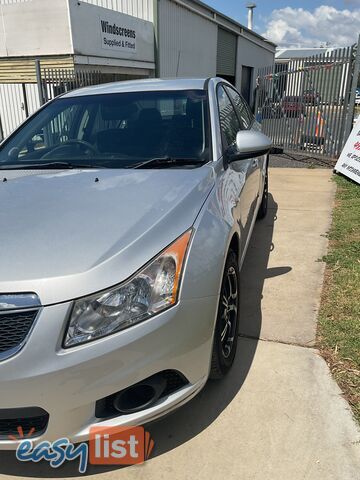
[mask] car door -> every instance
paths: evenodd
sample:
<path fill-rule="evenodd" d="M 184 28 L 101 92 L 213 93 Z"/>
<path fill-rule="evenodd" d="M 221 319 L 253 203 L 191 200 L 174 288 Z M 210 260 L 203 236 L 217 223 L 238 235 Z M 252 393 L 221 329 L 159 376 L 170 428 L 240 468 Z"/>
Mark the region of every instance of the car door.
<path fill-rule="evenodd" d="M 255 212 L 261 189 L 262 191 L 262 181 L 263 181 L 261 173 L 263 165 L 264 159 L 263 157 L 257 157 L 248 161 L 248 187 L 251 191 L 252 203 L 250 215 L 250 221 L 251 221 Z M 254 118 L 247 103 L 235 89 L 227 86 L 224 87 L 233 103 L 239 118 L 242 129 L 247 130 L 253 129 Z"/>
<path fill-rule="evenodd" d="M 253 206 L 255 198 L 254 186 L 255 180 L 251 176 L 254 172 L 253 160 L 244 160 L 231 162 L 228 168 L 231 177 L 235 177 L 232 182 L 242 186 L 239 200 L 236 206 L 234 206 L 235 210 L 233 214 L 239 224 L 241 232 L 241 242 L 242 252 L 245 247 L 249 235 L 253 212 Z M 220 124 L 224 153 L 230 147 L 235 145 L 237 132 L 243 128 L 236 110 L 227 93 L 224 85 L 220 84 L 218 87 L 217 94 L 219 110 Z"/>

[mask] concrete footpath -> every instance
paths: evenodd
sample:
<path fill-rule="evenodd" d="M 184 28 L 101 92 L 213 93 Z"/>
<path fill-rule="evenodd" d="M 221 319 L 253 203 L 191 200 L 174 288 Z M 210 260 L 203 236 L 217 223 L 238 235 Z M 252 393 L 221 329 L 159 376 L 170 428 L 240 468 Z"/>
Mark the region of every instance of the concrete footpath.
<path fill-rule="evenodd" d="M 270 176 L 270 211 L 266 220 L 257 223 L 242 274 L 242 290 L 241 335 L 234 367 L 226 379 L 220 382 L 209 382 L 200 395 L 175 413 L 147 427 L 156 443 L 153 457 L 143 465 L 120 469 L 90 467 L 87 473 L 99 479 L 157 479 L 175 479 L 329 480 L 360 480 L 360 431 L 353 419 L 349 407 L 331 376 L 327 365 L 314 348 L 316 325 L 324 268 L 321 259 L 327 248 L 326 233 L 329 227 L 334 197 L 334 187 L 329 170 L 286 169 L 271 169 Z M 69 464 L 57 471 L 50 470 L 47 465 L 19 465 L 13 458 L 13 453 L 3 452 L 0 457 L 0 479 L 19 476 L 38 478 L 53 477 L 64 478 L 77 475 L 75 465 Z"/>

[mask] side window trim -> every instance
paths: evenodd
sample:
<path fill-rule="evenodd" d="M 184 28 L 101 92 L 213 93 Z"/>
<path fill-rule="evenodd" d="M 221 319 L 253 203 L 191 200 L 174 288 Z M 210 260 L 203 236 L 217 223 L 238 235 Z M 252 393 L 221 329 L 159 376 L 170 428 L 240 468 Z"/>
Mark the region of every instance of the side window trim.
<path fill-rule="evenodd" d="M 217 101 L 218 111 L 220 130 L 222 142 L 222 146 L 223 154 L 225 154 L 226 149 L 230 146 L 226 140 L 225 137 L 222 127 L 221 122 L 220 114 L 219 93 L 219 89 L 222 88 L 225 94 L 232 106 L 239 124 L 239 128 L 241 129 L 242 124 L 240 120 L 233 102 L 228 93 L 224 87 L 228 85 L 223 82 L 221 82 L 217 84 L 216 91 L 216 95 Z"/>
<path fill-rule="evenodd" d="M 241 129 L 245 130 L 243 123 L 240 117 L 239 116 L 237 107 L 234 102 L 232 98 L 229 94 L 227 90 L 228 88 L 231 89 L 237 93 L 236 90 L 231 87 L 227 84 L 224 84 L 223 82 L 223 86 L 226 93 L 233 107 L 239 122 Z"/>
<path fill-rule="evenodd" d="M 252 127 L 254 123 L 255 119 L 247 103 L 243 97 L 234 87 L 227 84 L 223 84 L 226 88 L 225 92 L 227 89 L 232 90 L 238 95 L 242 101 L 250 119 L 250 124 L 248 128 L 244 128 L 241 118 L 239 118 L 239 115 L 237 110 L 237 106 L 235 105 L 233 100 L 231 96 L 229 94 L 228 96 L 235 109 L 236 114 L 238 117 L 239 121 L 242 126 L 244 130 L 250 130 Z"/>
<path fill-rule="evenodd" d="M 220 129 L 220 133 L 222 144 L 222 153 L 224 154 L 227 147 L 228 147 L 223 130 L 221 122 L 220 111 L 219 94 L 219 90 L 223 85 L 223 83 L 218 83 L 216 87 L 216 95 L 217 107 L 217 111 Z"/>

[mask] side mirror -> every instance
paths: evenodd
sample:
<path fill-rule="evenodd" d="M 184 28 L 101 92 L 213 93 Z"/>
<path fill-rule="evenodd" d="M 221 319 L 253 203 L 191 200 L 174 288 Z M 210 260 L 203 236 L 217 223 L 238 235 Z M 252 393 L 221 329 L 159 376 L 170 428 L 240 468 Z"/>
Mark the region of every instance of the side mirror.
<path fill-rule="evenodd" d="M 227 158 L 228 162 L 233 162 L 238 160 L 254 158 L 268 153 L 272 147 L 272 143 L 271 139 L 262 133 L 257 131 L 249 130 L 242 130 L 237 133 L 236 139 L 236 143 L 234 147 L 230 147 L 227 153 Z"/>

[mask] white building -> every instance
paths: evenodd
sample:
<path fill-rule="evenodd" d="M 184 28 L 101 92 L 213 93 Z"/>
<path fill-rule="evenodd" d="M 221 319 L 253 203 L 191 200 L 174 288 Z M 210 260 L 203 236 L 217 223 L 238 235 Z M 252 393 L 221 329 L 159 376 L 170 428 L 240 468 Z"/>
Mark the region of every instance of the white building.
<path fill-rule="evenodd" d="M 346 86 L 351 66 L 346 60 L 343 60 L 345 56 L 344 49 L 333 47 L 320 47 L 316 48 L 277 48 L 275 55 L 275 73 L 283 77 L 278 83 L 278 97 L 291 96 L 312 95 L 316 98 L 321 98 L 322 102 L 329 103 L 333 103 L 336 101 L 343 101 L 346 94 Z M 329 66 L 324 76 L 321 68 L 321 66 Z M 338 89 L 336 92 L 331 91 L 336 85 Z M 291 80 L 287 78 L 290 73 Z"/>
<path fill-rule="evenodd" d="M 42 69 L 47 68 L 97 70 L 106 73 L 115 73 L 123 79 L 147 77 L 181 77 L 192 76 L 203 77 L 219 75 L 234 83 L 248 101 L 252 104 L 256 80 L 256 70 L 274 63 L 275 45 L 254 32 L 197 0 L 0 0 L 0 117 L 4 135 L 8 135 L 25 117 L 25 111 L 31 113 L 39 106 L 34 61 L 40 59 Z"/>
<path fill-rule="evenodd" d="M 293 60 L 320 55 L 321 54 L 330 55 L 336 48 L 332 47 L 300 48 L 280 48 L 280 47 L 276 49 L 275 58 L 275 64 L 287 63 Z"/>

